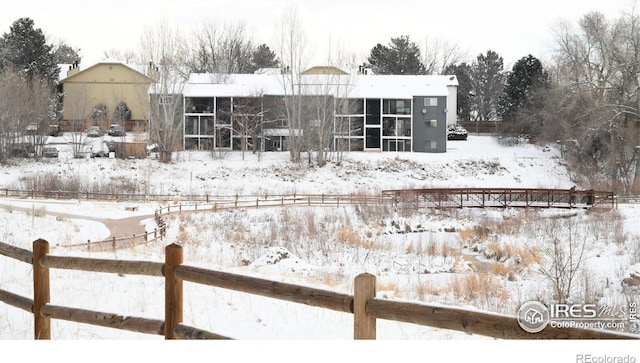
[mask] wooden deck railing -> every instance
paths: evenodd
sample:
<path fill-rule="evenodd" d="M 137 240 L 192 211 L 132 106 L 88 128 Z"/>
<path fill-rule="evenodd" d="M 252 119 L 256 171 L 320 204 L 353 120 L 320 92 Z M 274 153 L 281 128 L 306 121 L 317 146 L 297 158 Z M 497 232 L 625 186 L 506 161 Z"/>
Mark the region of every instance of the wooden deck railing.
<path fill-rule="evenodd" d="M 407 301 L 395 301 L 376 297 L 376 277 L 369 274 L 359 274 L 354 281 L 354 294 L 349 294 L 189 266 L 183 263 L 183 248 L 173 243 L 165 248 L 165 262 L 130 261 L 60 256 L 49 255 L 49 242 L 40 239 L 33 242 L 33 252 L 0 242 L 0 254 L 33 265 L 34 299 L 25 297 L 0 289 L 0 301 L 34 314 L 34 339 L 51 339 L 51 319 L 56 319 L 149 334 L 162 335 L 167 339 L 230 339 L 226 336 L 183 324 L 183 281 L 233 290 L 346 313 L 354 315 L 353 339 L 376 339 L 376 319 L 382 319 L 416 324 L 503 339 L 640 339 L 640 335 L 636 335 L 603 330 L 592 330 L 573 328 L 554 328 L 549 325 L 539 333 L 529 333 L 520 328 L 514 316 Z M 94 311 L 50 304 L 50 279 L 49 272 L 51 268 L 129 275 L 141 275 L 164 278 L 165 282 L 164 319 L 151 319 L 117 315 L 113 313 Z"/>

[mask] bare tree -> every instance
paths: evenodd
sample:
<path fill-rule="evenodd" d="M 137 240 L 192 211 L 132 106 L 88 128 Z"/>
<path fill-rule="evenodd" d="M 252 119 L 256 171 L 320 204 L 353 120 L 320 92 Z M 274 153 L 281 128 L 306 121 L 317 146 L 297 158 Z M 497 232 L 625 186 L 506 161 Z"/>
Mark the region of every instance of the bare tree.
<path fill-rule="evenodd" d="M 252 153 L 260 155 L 261 147 L 260 142 L 264 128 L 274 121 L 264 118 L 268 110 L 265 109 L 263 103 L 263 91 L 257 91 L 250 97 L 235 97 L 233 101 L 232 125 L 233 125 L 233 133 L 240 136 L 242 157 L 244 161 L 245 151 L 251 149 Z"/>
<path fill-rule="evenodd" d="M 170 28 L 166 22 L 161 22 L 157 26 L 146 29 L 141 40 L 140 57 L 149 61 L 150 73 L 155 81 L 148 91 L 150 95 L 149 101 L 149 132 L 151 141 L 155 144 L 161 161 L 166 163 L 171 162 L 173 152 L 180 148 L 184 129 L 183 110 L 184 112 L 183 90 L 187 80 L 184 77 L 185 72 L 179 61 L 181 54 L 181 37 L 175 29 Z"/>
<path fill-rule="evenodd" d="M 571 107 L 570 112 L 581 116 L 569 129 L 570 133 L 567 138 L 575 140 L 575 159 L 582 163 L 577 166 L 591 170 L 605 171 L 592 174 L 591 186 L 607 187 L 619 193 L 640 192 L 640 177 L 636 177 L 638 157 L 637 148 L 640 137 L 640 79 L 636 76 L 640 71 L 640 20 L 633 7 L 630 12 L 622 14 L 618 19 L 608 20 L 603 14 L 596 12 L 583 15 L 576 30 L 567 23 L 561 23 L 555 28 L 556 46 L 556 60 L 558 71 L 557 86 L 565 90 L 564 99 L 569 98 L 574 101 L 565 103 Z"/>
<path fill-rule="evenodd" d="M 14 71 L 10 66 L 4 70 L 0 76 L 0 160 L 4 161 L 16 151 L 26 148 L 37 157 L 46 139 L 49 122 L 56 118 L 56 96 L 48 82 L 38 77 L 27 78 L 22 73 Z"/>
<path fill-rule="evenodd" d="M 66 134 L 69 135 L 72 148 L 72 153 L 75 158 L 84 158 L 88 139 L 84 131 L 93 113 L 94 109 L 88 90 L 85 89 L 87 85 L 76 85 L 77 89 L 73 92 L 65 95 L 65 115 L 69 125 L 69 129 Z"/>
<path fill-rule="evenodd" d="M 190 72 L 201 73 L 220 73 L 224 74 L 239 73 L 250 73 L 254 72 L 253 61 L 254 46 L 243 23 L 215 22 L 209 20 L 192 34 L 193 41 L 184 51 L 183 61 Z"/>
<path fill-rule="evenodd" d="M 554 291 L 555 299 L 561 303 L 565 303 L 571 296 L 578 273 L 581 269 L 586 257 L 587 245 L 586 235 L 581 231 L 579 231 L 574 220 L 551 219 L 544 225 L 544 239 L 546 244 L 541 250 L 543 254 L 544 261 L 540 268 L 540 272 L 550 281 Z"/>
<path fill-rule="evenodd" d="M 443 74 L 448 66 L 464 62 L 469 57 L 465 52 L 461 50 L 458 44 L 441 39 L 426 37 L 424 45 L 423 63 L 425 68 L 425 74 Z"/>
<path fill-rule="evenodd" d="M 110 49 L 103 52 L 103 57 L 107 59 L 115 59 L 120 61 L 124 63 L 134 63 L 139 61 L 138 56 L 134 50 L 126 49 Z"/>
<path fill-rule="evenodd" d="M 281 79 L 284 91 L 284 109 L 285 117 L 289 134 L 287 139 L 291 160 L 292 162 L 301 162 L 301 154 L 304 145 L 303 132 L 303 105 L 304 95 L 306 90 L 302 80 L 302 72 L 307 66 L 309 60 L 308 43 L 303 27 L 297 15 L 297 8 L 293 6 L 286 10 L 281 19 L 280 26 L 280 35 L 278 44 L 281 61 L 285 67 L 281 73 Z"/>

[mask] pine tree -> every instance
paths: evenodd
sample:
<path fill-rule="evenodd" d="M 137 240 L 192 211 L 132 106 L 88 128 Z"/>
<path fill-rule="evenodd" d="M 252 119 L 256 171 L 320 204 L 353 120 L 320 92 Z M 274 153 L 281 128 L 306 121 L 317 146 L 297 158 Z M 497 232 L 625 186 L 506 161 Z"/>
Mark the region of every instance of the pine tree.
<path fill-rule="evenodd" d="M 537 91 L 548 86 L 548 75 L 539 60 L 531 55 L 529 55 L 517 61 L 513 67 L 512 71 L 508 73 L 506 80 L 503 96 L 500 98 L 499 109 L 503 119 L 507 121 L 511 120 L 519 109 L 529 106 L 533 96 Z"/>
<path fill-rule="evenodd" d="M 498 119 L 498 103 L 503 91 L 504 85 L 503 58 L 493 51 L 488 50 L 486 54 L 479 54 L 471 69 L 472 91 L 473 95 L 472 102 L 476 114 L 475 117 L 477 121 L 494 121 Z"/>
<path fill-rule="evenodd" d="M 276 56 L 276 55 L 266 44 L 262 44 L 255 49 L 253 53 L 252 60 L 253 66 L 255 70 L 263 68 L 273 68 L 278 67 L 279 61 Z"/>
<path fill-rule="evenodd" d="M 120 101 L 116 106 L 114 114 L 114 119 L 118 121 L 130 121 L 131 119 L 132 113 L 127 104 L 123 101 Z"/>
<path fill-rule="evenodd" d="M 78 52 L 64 42 L 60 42 L 60 43 L 53 47 L 52 51 L 54 58 L 56 64 L 71 64 L 75 62 L 81 63 L 81 59 Z"/>
<path fill-rule="evenodd" d="M 380 74 L 416 75 L 425 74 L 425 68 L 420 59 L 421 49 L 405 35 L 396 38 L 392 38 L 388 46 L 378 44 L 372 49 L 368 60 L 369 64 L 375 73 Z"/>
<path fill-rule="evenodd" d="M 34 28 L 34 21 L 29 18 L 20 18 L 11 25 L 9 33 L 5 33 L 0 40 L 0 73 L 9 67 L 18 70 L 26 76 L 28 80 L 32 80 L 36 78 L 40 78 L 44 80 L 53 87 L 58 83 L 59 69 L 56 63 L 52 51 L 52 46 L 46 43 L 46 39 L 41 29 Z"/>

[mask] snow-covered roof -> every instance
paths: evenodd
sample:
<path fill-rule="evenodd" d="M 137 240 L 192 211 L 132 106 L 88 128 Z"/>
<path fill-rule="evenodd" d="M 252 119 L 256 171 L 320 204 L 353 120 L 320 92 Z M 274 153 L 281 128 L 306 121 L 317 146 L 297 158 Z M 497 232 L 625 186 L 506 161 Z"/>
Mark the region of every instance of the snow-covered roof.
<path fill-rule="evenodd" d="M 74 75 L 87 70 L 96 66 L 100 64 L 118 64 L 123 65 L 146 76 L 147 76 L 148 70 L 149 65 L 141 64 L 136 64 L 128 63 L 115 59 L 105 59 L 98 62 L 91 63 L 84 65 L 81 63 L 77 64 L 75 67 L 79 68 L 78 72 L 73 73 L 72 75 L 68 75 L 69 71 L 74 68 L 74 64 L 58 64 L 58 67 L 60 67 L 59 77 L 59 81 L 62 81 Z"/>
<path fill-rule="evenodd" d="M 185 97 L 224 97 L 228 96 L 243 97 L 253 97 L 263 95 L 280 95 L 291 94 L 291 82 L 295 82 L 297 90 L 304 94 L 312 95 L 317 94 L 328 94 L 343 98 L 411 98 L 415 96 L 445 96 L 449 95 L 448 87 L 458 85 L 457 77 L 453 76 L 411 75 L 328 75 L 320 74 L 292 76 L 280 74 L 266 73 L 268 74 L 191 74 L 184 92 Z"/>

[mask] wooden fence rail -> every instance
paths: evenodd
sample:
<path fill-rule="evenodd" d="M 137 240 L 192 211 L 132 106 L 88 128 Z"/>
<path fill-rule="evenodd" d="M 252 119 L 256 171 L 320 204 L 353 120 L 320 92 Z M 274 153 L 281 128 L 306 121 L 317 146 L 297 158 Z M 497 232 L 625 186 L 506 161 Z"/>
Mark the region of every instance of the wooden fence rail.
<path fill-rule="evenodd" d="M 51 319 L 62 320 L 155 335 L 164 335 L 165 339 L 229 339 L 229 337 L 182 324 L 183 296 L 183 281 L 223 288 L 352 314 L 354 314 L 354 339 L 376 339 L 376 319 L 383 319 L 427 326 L 504 339 L 640 339 L 640 335 L 636 335 L 603 330 L 592 330 L 573 328 L 555 328 L 548 326 L 539 333 L 531 334 L 519 328 L 516 317 L 492 313 L 415 302 L 387 300 L 376 297 L 376 277 L 369 274 L 359 274 L 354 281 L 354 295 L 331 291 L 188 266 L 183 264 L 183 251 L 181 246 L 172 244 L 165 247 L 165 263 L 138 261 L 128 261 L 55 256 L 49 255 L 49 243 L 40 239 L 33 242 L 33 252 L 25 250 L 0 242 L 0 254 L 33 265 L 34 295 L 31 299 L 0 289 L 0 301 L 34 314 L 34 339 L 51 339 Z M 49 268 L 111 273 L 165 277 L 165 320 L 122 316 L 118 314 L 50 305 Z"/>

